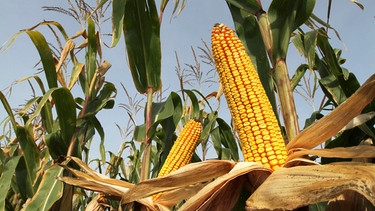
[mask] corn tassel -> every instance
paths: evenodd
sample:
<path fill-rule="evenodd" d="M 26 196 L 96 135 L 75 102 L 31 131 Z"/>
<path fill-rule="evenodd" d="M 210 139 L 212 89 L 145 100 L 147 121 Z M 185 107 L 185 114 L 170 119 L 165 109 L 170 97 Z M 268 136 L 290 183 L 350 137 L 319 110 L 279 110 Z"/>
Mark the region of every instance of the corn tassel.
<path fill-rule="evenodd" d="M 275 169 L 283 165 L 287 156 L 285 144 L 275 115 L 271 105 L 257 73 L 241 41 L 237 38 L 232 30 L 223 24 L 217 24 L 213 27 L 211 38 L 213 55 L 227 102 L 238 134 L 245 161 L 256 162 L 268 167 Z"/>
<path fill-rule="evenodd" d="M 199 140 L 202 130 L 202 126 L 201 122 L 191 119 L 186 124 L 183 129 L 173 145 L 160 171 L 159 172 L 158 177 L 166 175 L 176 170 L 189 163 L 190 163 L 192 157 Z"/>

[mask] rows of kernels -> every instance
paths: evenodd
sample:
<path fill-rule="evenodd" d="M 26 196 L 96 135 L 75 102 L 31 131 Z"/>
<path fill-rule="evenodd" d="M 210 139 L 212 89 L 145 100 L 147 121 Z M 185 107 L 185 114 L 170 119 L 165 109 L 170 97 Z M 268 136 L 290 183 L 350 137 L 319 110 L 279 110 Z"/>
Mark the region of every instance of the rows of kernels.
<path fill-rule="evenodd" d="M 233 31 L 222 24 L 214 26 L 212 33 L 212 45 L 213 55 L 223 88 L 234 122 L 240 141 L 245 161 L 254 161 L 275 169 L 284 164 L 286 157 L 286 151 L 284 142 L 276 117 L 255 69 L 240 40 L 235 36 Z"/>
<path fill-rule="evenodd" d="M 173 145 L 166 159 L 164 164 L 159 173 L 158 176 L 159 177 L 166 175 L 176 170 L 189 163 L 190 163 L 192 157 L 201 135 L 202 130 L 202 126 L 201 122 L 192 119 L 187 122 L 180 134 Z"/>

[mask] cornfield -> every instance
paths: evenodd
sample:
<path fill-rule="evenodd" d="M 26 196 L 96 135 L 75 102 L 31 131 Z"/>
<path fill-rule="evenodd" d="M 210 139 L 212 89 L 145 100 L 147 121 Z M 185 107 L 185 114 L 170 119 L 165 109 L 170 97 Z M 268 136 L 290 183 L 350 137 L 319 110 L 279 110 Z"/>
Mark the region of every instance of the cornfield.
<path fill-rule="evenodd" d="M 210 40 L 210 44 L 204 41 L 197 51 L 191 48 L 196 64 L 186 64 L 187 69 L 182 69 L 176 52 L 176 68 L 179 90 L 171 90 L 163 86 L 161 61 L 162 55 L 160 27 L 165 23 L 164 17 L 171 3 L 173 10 L 169 11 L 175 19 L 188 6 L 186 1 L 122 0 L 102 0 L 91 4 L 82 0 L 68 1 L 69 8 L 46 6 L 44 10 L 71 17 L 83 28 L 70 36 L 58 20 L 44 21 L 16 33 L 0 49 L 1 53 L 10 49 L 20 35 L 25 34 L 37 50 L 40 60 L 36 62 L 40 73 L 20 79 L 19 83 L 29 83 L 34 94 L 21 108 L 13 109 L 5 93 L 0 92 L 0 98 L 7 118 L 0 122 L 2 126 L 0 160 L 0 210 L 300 210 L 375 210 L 375 74 L 361 85 L 354 74 L 344 67 L 345 59 L 341 57 L 341 50 L 332 47 L 328 31 L 335 28 L 314 14 L 315 0 L 273 0 L 265 8 L 260 0 L 226 0 L 234 25 L 233 30 L 225 23 L 212 23 L 211 34 L 201 35 Z M 106 78 L 111 72 L 111 60 L 107 59 L 103 49 L 110 50 L 117 48 L 122 37 L 125 42 L 126 57 L 123 68 L 131 74 L 136 93 L 128 93 L 129 84 L 121 86 L 128 102 L 119 104 L 129 118 L 124 129 L 118 125 L 123 140 L 117 153 L 106 150 L 105 146 L 114 140 L 106 139 L 104 126 L 98 118 L 98 113 L 109 112 L 116 106 L 118 87 Z M 303 127 L 299 124 L 294 94 L 300 94 L 298 87 L 303 87 L 313 93 L 320 89 L 324 95 L 320 108 L 312 114 Z M 287 67 L 288 49 L 293 47 L 304 57 L 306 62 L 293 71 Z M 104 45 L 101 25 L 108 12 L 112 12 L 108 20 L 112 20 L 111 45 Z M 93 139 L 100 139 L 97 159 L 90 158 Z M 52 39 L 41 32 L 42 27 L 52 32 Z M 312 89 L 306 82 L 306 77 L 312 77 Z M 348 3 L 364 8 L 358 1 Z M 199 63 L 204 63 L 209 70 L 203 70 Z M 224 116 L 225 111 L 231 114 L 229 118 Z M 203 87 L 205 83 L 218 85 Z M 328 1 L 329 12 L 332 1 Z"/>

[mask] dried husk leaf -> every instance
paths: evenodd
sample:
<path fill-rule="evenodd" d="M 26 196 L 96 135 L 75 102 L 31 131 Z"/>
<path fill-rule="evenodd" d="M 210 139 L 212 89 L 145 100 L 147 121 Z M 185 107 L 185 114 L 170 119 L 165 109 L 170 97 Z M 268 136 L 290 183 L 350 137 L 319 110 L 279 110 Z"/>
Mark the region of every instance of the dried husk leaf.
<path fill-rule="evenodd" d="M 354 158 L 353 157 L 352 162 L 356 162 L 371 163 L 373 159 L 374 158 Z M 374 144 L 372 139 L 371 138 L 367 138 L 367 139 L 361 141 L 359 145 L 370 146 Z"/>
<path fill-rule="evenodd" d="M 311 149 L 319 145 L 335 135 L 343 128 L 354 118 L 360 114 L 364 107 L 370 103 L 375 97 L 375 73 L 350 97 L 346 101 L 340 105 L 330 113 L 307 128 L 302 131 L 293 139 L 289 142 L 287 146 L 287 150 L 295 148 L 302 148 Z"/>
<path fill-rule="evenodd" d="M 302 158 L 295 158 L 297 159 L 292 159 L 291 161 L 291 159 L 287 161 L 286 162 L 283 167 L 290 168 L 290 167 L 301 166 L 314 165 L 318 165 L 320 164 L 316 162 L 308 159 Z"/>
<path fill-rule="evenodd" d="M 162 177 L 146 180 L 135 185 L 122 195 L 122 203 L 128 203 L 156 194 L 156 193 L 174 190 L 178 188 L 184 187 L 203 182 L 206 182 L 212 179 L 220 176 L 229 172 L 233 167 L 235 163 L 231 161 L 215 160 L 210 160 L 197 163 L 192 163 L 184 166 L 172 173 Z M 191 196 L 188 193 L 180 192 L 182 198 Z"/>
<path fill-rule="evenodd" d="M 96 187 L 96 185 L 105 184 L 105 185 L 109 185 L 112 187 L 118 187 L 116 188 L 122 191 L 127 190 L 132 187 L 134 186 L 134 184 L 120 180 L 110 178 L 97 172 L 93 170 L 88 166 L 81 160 L 79 158 L 73 157 L 67 157 L 68 160 L 71 160 L 75 162 L 82 170 L 86 172 L 86 173 L 74 169 L 69 167 L 65 164 L 61 164 L 61 166 L 73 173 L 77 178 L 78 179 L 87 182 L 85 183 L 95 182 L 95 185 L 92 187 Z M 59 178 L 66 182 L 70 181 L 71 182 L 75 180 L 70 180 L 64 177 L 63 178 Z"/>
<path fill-rule="evenodd" d="M 119 186 L 109 184 L 105 182 L 100 182 L 94 179 L 87 177 L 82 177 L 75 178 L 69 177 L 58 177 L 58 179 L 64 182 L 64 183 L 79 187 L 86 189 L 104 193 L 109 194 L 116 198 L 120 199 L 122 194 L 126 191 L 128 191 L 128 188 L 124 188 Z"/>
<path fill-rule="evenodd" d="M 246 203 L 248 209 L 286 209 L 291 210 L 303 206 L 333 199 L 348 190 L 352 190 L 357 192 L 363 196 L 375 206 L 375 164 L 360 163 L 352 162 L 341 162 L 323 165 L 300 166 L 289 168 L 282 167 L 273 172 L 265 181 L 249 198 Z"/>
<path fill-rule="evenodd" d="M 347 147 L 339 147 L 327 149 L 293 149 L 292 154 L 289 155 L 287 161 L 290 160 L 307 155 L 315 155 L 328 158 L 375 158 L 375 146 L 361 145 L 357 145 L 359 146 Z"/>
<path fill-rule="evenodd" d="M 224 175 L 219 177 L 199 191 L 199 192 L 188 200 L 179 210 L 214 210 L 220 207 L 220 210 L 231 210 L 237 201 L 245 181 L 249 178 L 246 174 L 253 172 L 250 176 L 251 177 L 250 182 L 261 183 L 271 174 L 272 170 L 261 165 L 256 163 L 250 162 L 240 162 L 228 173 Z"/>
<path fill-rule="evenodd" d="M 85 208 L 85 211 L 104 211 L 108 208 L 111 209 L 111 206 L 103 205 L 103 204 L 98 202 L 100 195 L 101 194 L 97 194 L 90 202 Z"/>

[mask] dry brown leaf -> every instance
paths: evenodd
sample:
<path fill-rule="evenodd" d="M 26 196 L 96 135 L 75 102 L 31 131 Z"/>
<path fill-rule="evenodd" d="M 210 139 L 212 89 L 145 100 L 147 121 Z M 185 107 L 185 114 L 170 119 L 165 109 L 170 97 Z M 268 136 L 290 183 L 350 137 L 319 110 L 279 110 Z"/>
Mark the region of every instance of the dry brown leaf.
<path fill-rule="evenodd" d="M 111 206 L 107 205 L 103 205 L 103 204 L 98 202 L 99 198 L 100 198 L 101 194 L 97 194 L 89 203 L 85 208 L 85 211 L 104 211 L 108 208 L 111 209 Z"/>
<path fill-rule="evenodd" d="M 320 164 L 316 162 L 308 159 L 302 158 L 297 158 L 295 159 L 289 160 L 285 163 L 283 167 L 290 168 L 290 167 L 301 166 L 314 165 L 318 165 Z"/>
<path fill-rule="evenodd" d="M 88 43 L 88 39 L 86 38 L 83 42 L 76 47 L 78 49 L 84 48 L 87 47 Z"/>
<path fill-rule="evenodd" d="M 223 210 L 230 210 L 238 200 L 238 196 L 240 193 L 244 182 L 247 178 L 246 174 L 253 171 L 268 172 L 269 175 L 273 171 L 259 164 L 251 162 L 240 162 L 228 173 L 224 175 L 219 177 L 199 191 L 199 192 L 188 200 L 179 210 L 211 210 L 215 207 L 219 207 Z"/>
<path fill-rule="evenodd" d="M 356 162 L 371 163 L 373 159 L 374 158 L 354 158 L 353 157 L 352 162 Z M 372 139 L 371 138 L 367 138 L 367 139 L 361 141 L 359 145 L 370 146 L 374 144 Z"/>
<path fill-rule="evenodd" d="M 289 150 L 296 148 L 302 148 L 311 149 L 319 145 L 335 135 L 355 117 L 359 115 L 365 106 L 369 104 L 375 97 L 375 75 L 372 75 L 354 94 L 330 113 L 304 130 L 288 143 L 287 148 Z"/>
<path fill-rule="evenodd" d="M 83 36 L 81 37 L 87 38 L 87 34 L 85 29 L 84 29 L 77 31 L 75 35 L 72 36 L 68 39 L 74 39 L 80 36 Z"/>
<path fill-rule="evenodd" d="M 249 209 L 286 209 L 291 210 L 303 206 L 329 200 L 335 198 L 347 190 L 354 190 L 362 195 L 375 206 L 375 164 L 371 164 L 350 162 L 341 162 L 323 165 L 300 166 L 289 168 L 282 167 L 273 172 L 263 184 L 251 195 L 246 204 Z"/>
<path fill-rule="evenodd" d="M 201 162 L 188 164 L 182 167 L 176 171 L 163 177 L 146 180 L 135 185 L 125 193 L 123 194 L 122 199 L 122 203 L 129 203 L 155 194 L 159 192 L 163 192 L 187 186 L 194 184 L 208 181 L 212 179 L 220 176 L 229 172 L 233 167 L 235 163 L 231 161 L 215 160 L 209 160 Z"/>
<path fill-rule="evenodd" d="M 347 147 L 339 147 L 328 149 L 294 149 L 293 151 L 288 157 L 287 161 L 306 155 L 315 155 L 328 158 L 375 158 L 375 146 L 361 145 L 357 145 L 359 146 Z"/>
<path fill-rule="evenodd" d="M 79 158 L 73 157 L 67 157 L 67 159 L 69 159 L 75 162 L 82 170 L 86 172 L 87 173 L 70 168 L 65 165 L 61 165 L 65 168 L 72 172 L 78 178 L 83 180 L 94 181 L 98 183 L 104 183 L 110 185 L 118 186 L 120 188 L 126 188 L 123 190 L 126 190 L 134 186 L 134 184 L 124 181 L 110 178 L 97 172 L 93 170 L 88 166 L 81 160 Z"/>
<path fill-rule="evenodd" d="M 58 64 L 56 66 L 56 71 L 59 72 L 61 71 L 61 67 L 62 65 L 65 61 L 70 52 L 74 49 L 75 45 L 75 44 L 72 40 L 68 39 L 66 42 L 66 43 L 60 55 L 60 58 Z"/>
<path fill-rule="evenodd" d="M 126 191 L 128 191 L 128 188 L 126 188 L 114 185 L 109 184 L 105 182 L 100 182 L 96 180 L 93 179 L 83 178 L 82 177 L 78 179 L 70 177 L 58 177 L 58 179 L 64 182 L 64 183 L 83 188 L 99 192 L 103 192 L 109 194 L 110 194 L 114 197 L 121 198 L 121 195 Z"/>

